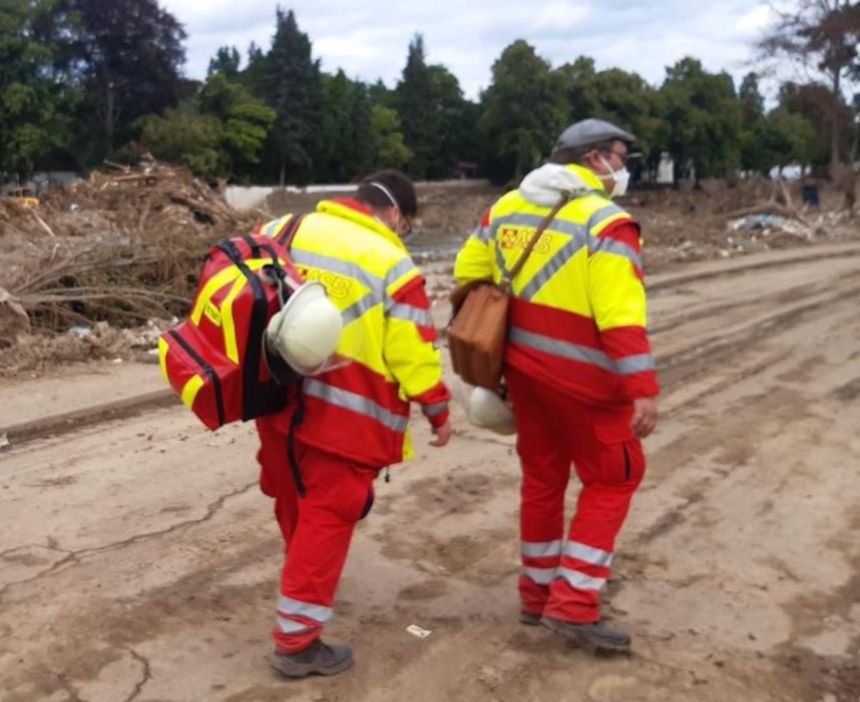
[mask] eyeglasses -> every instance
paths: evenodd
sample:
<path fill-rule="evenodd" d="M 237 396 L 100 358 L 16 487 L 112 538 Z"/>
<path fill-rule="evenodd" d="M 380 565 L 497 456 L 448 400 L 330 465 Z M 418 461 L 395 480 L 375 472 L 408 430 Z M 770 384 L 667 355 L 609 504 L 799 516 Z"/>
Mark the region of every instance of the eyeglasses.
<path fill-rule="evenodd" d="M 617 151 L 609 149 L 607 149 L 600 152 L 611 157 L 613 155 L 617 157 L 622 165 L 626 165 L 629 155 L 628 153 L 621 153 Z"/>

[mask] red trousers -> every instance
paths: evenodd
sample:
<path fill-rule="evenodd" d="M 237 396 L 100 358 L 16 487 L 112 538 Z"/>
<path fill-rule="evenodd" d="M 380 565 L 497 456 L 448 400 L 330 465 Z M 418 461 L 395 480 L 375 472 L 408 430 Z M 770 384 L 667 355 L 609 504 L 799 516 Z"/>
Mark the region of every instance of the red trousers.
<path fill-rule="evenodd" d="M 299 497 L 297 487 L 289 466 L 286 435 L 277 429 L 271 419 L 263 417 L 256 422 L 261 445 L 257 458 L 261 466 L 260 485 L 263 492 L 275 499 L 275 514 L 284 539 L 286 556 L 282 572 L 277 611 L 277 624 L 273 632 L 276 650 L 287 653 L 303 650 L 319 637 L 324 625 L 332 617 L 335 591 L 344 566 L 355 525 L 370 509 L 373 499 L 373 481 L 379 470 L 320 450 L 305 444 L 297 443 L 297 457 L 307 496 Z"/>
<path fill-rule="evenodd" d="M 514 369 L 508 369 L 507 379 L 518 430 L 517 450 L 520 457 L 523 476 L 521 491 L 521 539 L 523 571 L 519 584 L 522 611 L 573 622 L 591 622 L 599 620 L 599 593 L 609 577 L 615 540 L 626 517 L 633 494 L 643 478 L 645 463 L 641 445 L 630 429 L 632 407 L 609 411 L 586 405 Z M 565 539 L 564 526 L 564 505 L 572 464 L 582 485 L 575 512 Z"/>

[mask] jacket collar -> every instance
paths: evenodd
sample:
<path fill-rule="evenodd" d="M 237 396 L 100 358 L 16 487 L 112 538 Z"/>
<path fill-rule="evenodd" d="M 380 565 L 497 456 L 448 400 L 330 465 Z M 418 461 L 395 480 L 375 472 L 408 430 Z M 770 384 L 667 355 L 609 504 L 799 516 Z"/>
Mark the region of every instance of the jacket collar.
<path fill-rule="evenodd" d="M 365 205 L 351 198 L 339 198 L 331 200 L 323 200 L 318 203 L 315 211 L 344 219 L 372 231 L 406 253 L 407 249 L 398 235 L 373 215 L 372 210 Z"/>

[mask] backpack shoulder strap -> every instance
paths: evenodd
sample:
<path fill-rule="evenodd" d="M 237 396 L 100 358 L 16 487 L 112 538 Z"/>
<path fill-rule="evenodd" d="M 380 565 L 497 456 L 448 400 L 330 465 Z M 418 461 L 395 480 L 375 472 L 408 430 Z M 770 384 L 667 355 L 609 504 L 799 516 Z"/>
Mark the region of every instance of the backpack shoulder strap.
<path fill-rule="evenodd" d="M 288 221 L 273 238 L 278 244 L 289 250 L 293 240 L 299 229 L 304 216 L 303 214 L 295 214 Z"/>

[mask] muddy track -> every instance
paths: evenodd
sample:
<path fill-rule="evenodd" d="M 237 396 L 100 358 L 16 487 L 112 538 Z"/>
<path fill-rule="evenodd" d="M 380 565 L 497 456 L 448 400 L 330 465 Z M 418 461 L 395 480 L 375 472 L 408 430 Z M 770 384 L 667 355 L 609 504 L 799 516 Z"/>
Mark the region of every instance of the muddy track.
<path fill-rule="evenodd" d="M 758 255 L 737 259 L 730 265 L 722 266 L 712 263 L 695 265 L 696 271 L 664 274 L 647 285 L 649 293 L 657 293 L 689 283 L 698 283 L 708 280 L 770 269 L 784 269 L 836 259 L 843 260 L 860 256 L 860 246 L 854 244 L 829 247 L 817 247 L 804 250 L 800 253 L 794 251 L 781 255 Z"/>
<path fill-rule="evenodd" d="M 710 336 L 696 339 L 687 346 L 657 358 L 661 379 L 669 391 L 677 384 L 688 379 L 697 372 L 708 372 L 710 364 L 726 360 L 726 356 L 736 356 L 738 350 L 773 334 L 775 330 L 782 330 L 801 324 L 807 316 L 825 307 L 852 297 L 860 296 L 860 286 L 857 282 L 858 274 L 851 283 L 838 286 L 836 290 L 805 297 L 803 302 L 772 306 L 769 312 L 752 316 L 749 322 L 722 330 L 717 330 Z M 673 330 L 681 325 L 673 325 Z"/>
<path fill-rule="evenodd" d="M 417 461 L 392 471 L 392 483 L 379 482 L 375 510 L 356 535 L 328 636 L 353 642 L 358 665 L 346 676 L 290 684 L 272 677 L 263 664 L 282 554 L 269 502 L 253 488 L 255 440 L 250 426 L 233 426 L 209 435 L 180 407 L 165 407 L 77 423 L 75 432 L 28 435 L 0 457 L 0 516 L 15 527 L 0 534 L 0 698 L 5 702 L 152 700 L 167 702 L 273 702 L 285 699 L 348 702 L 577 699 L 592 702 L 666 701 L 857 702 L 860 619 L 857 598 L 860 425 L 856 388 L 860 372 L 860 259 L 805 251 L 803 259 L 729 263 L 721 273 L 678 275 L 653 298 L 654 342 L 663 386 L 662 425 L 646 443 L 650 467 L 621 538 L 604 615 L 629 628 L 634 637 L 634 656 L 621 660 L 593 659 L 567 647 L 548 631 L 516 624 L 518 474 L 512 440 L 470 429 L 455 406 L 456 443 L 439 453 L 426 448 L 427 429 L 416 426 Z M 405 631 L 413 623 L 432 633 L 422 640 Z"/>

